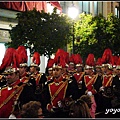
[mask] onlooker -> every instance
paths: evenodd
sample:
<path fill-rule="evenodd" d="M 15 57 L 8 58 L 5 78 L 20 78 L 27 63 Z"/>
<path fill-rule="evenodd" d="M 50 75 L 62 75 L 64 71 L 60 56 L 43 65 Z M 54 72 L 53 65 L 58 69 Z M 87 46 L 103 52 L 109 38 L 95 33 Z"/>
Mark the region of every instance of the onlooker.
<path fill-rule="evenodd" d="M 27 103 L 22 106 L 21 115 L 20 113 L 21 117 L 22 118 L 43 118 L 44 116 L 43 117 L 43 112 L 41 107 L 41 103 L 37 101 L 31 101 Z"/>
<path fill-rule="evenodd" d="M 86 102 L 84 101 L 79 99 L 79 100 L 72 102 L 70 106 L 70 110 L 69 114 L 70 118 L 91 118 L 90 113 L 89 107 L 88 106 Z"/>
<path fill-rule="evenodd" d="M 83 95 L 79 98 L 82 100 L 86 102 L 89 108 L 91 108 L 92 103 L 91 98 L 89 95 Z"/>

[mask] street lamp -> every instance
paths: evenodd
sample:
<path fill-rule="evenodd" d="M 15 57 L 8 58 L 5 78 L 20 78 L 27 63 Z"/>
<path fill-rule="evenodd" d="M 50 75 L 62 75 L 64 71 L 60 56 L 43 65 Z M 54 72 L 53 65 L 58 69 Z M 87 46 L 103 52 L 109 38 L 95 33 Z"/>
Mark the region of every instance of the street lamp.
<path fill-rule="evenodd" d="M 73 0 L 72 2 L 72 7 L 71 5 L 68 9 L 68 16 L 72 18 L 73 20 L 73 41 L 72 39 L 73 44 L 73 48 L 72 51 L 73 49 L 72 53 L 74 54 L 74 43 L 75 39 L 74 32 L 74 20 L 77 16 L 79 12 L 78 10 L 74 5 Z"/>

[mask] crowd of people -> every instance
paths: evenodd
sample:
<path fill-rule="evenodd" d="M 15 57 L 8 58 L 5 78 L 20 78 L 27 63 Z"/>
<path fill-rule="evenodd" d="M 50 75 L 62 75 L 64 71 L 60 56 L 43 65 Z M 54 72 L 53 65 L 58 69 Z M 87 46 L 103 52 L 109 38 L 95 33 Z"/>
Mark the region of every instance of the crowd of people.
<path fill-rule="evenodd" d="M 8 48 L 6 51 L 0 67 L 0 118 L 61 118 L 119 118 L 120 96 L 120 56 L 114 56 L 109 48 L 105 49 L 102 56 L 96 60 L 94 54 L 90 53 L 86 59 L 84 62 L 79 54 L 75 54 L 69 55 L 70 54 L 62 49 L 59 49 L 56 51 L 54 59 L 50 58 L 47 64 L 45 73 L 41 73 L 39 65 L 40 65 L 40 55 L 38 52 L 34 52 L 30 66 L 27 65 L 27 52 L 24 46 L 20 46 L 16 49 L 12 48 Z"/>

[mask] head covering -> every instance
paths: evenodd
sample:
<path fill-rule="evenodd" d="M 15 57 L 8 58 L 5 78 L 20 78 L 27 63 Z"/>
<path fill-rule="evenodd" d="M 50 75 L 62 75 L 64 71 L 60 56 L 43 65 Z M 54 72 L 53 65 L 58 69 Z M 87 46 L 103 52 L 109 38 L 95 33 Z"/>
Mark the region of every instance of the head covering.
<path fill-rule="evenodd" d="M 27 66 L 27 62 L 28 58 L 26 48 L 23 46 L 19 46 L 16 51 L 17 51 L 18 57 L 19 67 L 23 67 Z"/>
<path fill-rule="evenodd" d="M 70 54 L 68 54 L 62 49 L 58 49 L 55 54 L 54 61 L 53 68 L 63 68 L 67 66 L 67 62 L 68 62 L 66 57 L 69 55 Z"/>
<path fill-rule="evenodd" d="M 2 63 L 0 67 L 1 72 L 5 73 L 3 72 L 6 71 L 7 68 L 7 71 L 10 67 L 11 71 L 16 71 L 11 69 L 17 69 L 19 67 L 18 60 L 18 55 L 16 51 L 17 50 L 13 48 L 9 48 L 7 49 L 6 49 L 4 57 L 2 61 Z"/>
<path fill-rule="evenodd" d="M 117 70 L 120 69 L 120 56 L 117 61 L 116 68 Z"/>
<path fill-rule="evenodd" d="M 4 59 L 3 57 L 2 63 L 0 67 L 1 72 L 3 72 L 7 67 L 11 66 L 15 68 L 19 67 L 19 65 L 17 61 L 18 61 L 18 56 L 16 52 L 16 49 L 12 48 L 7 48 L 5 52 Z"/>
<path fill-rule="evenodd" d="M 120 57 L 116 56 L 112 56 L 113 62 L 113 66 L 112 64 L 113 68 L 116 68 L 118 59 Z"/>
<path fill-rule="evenodd" d="M 74 58 L 75 54 L 72 54 L 69 58 L 69 64 L 76 64 L 74 62 Z"/>
<path fill-rule="evenodd" d="M 94 68 L 95 64 L 95 61 L 94 54 L 90 53 L 87 58 L 86 60 L 85 69 L 89 69 Z"/>
<path fill-rule="evenodd" d="M 54 59 L 49 59 L 47 65 L 48 70 L 52 70 L 54 62 Z"/>
<path fill-rule="evenodd" d="M 53 69 L 54 68 L 63 68 L 64 66 L 63 67 L 62 62 L 64 59 L 63 55 L 58 55 L 60 56 L 56 55 L 54 59 Z"/>
<path fill-rule="evenodd" d="M 58 49 L 55 54 L 55 56 L 54 61 L 57 62 L 58 62 L 58 58 L 61 57 L 64 59 L 65 65 L 64 67 L 68 67 L 69 59 L 69 53 L 65 51 L 62 49 Z"/>
<path fill-rule="evenodd" d="M 108 48 L 104 50 L 101 61 L 102 61 L 102 67 L 107 66 L 108 66 L 109 69 L 113 68 L 112 67 L 113 62 L 112 55 L 112 51 Z"/>
<path fill-rule="evenodd" d="M 82 59 L 80 55 L 81 54 L 75 54 L 74 57 L 74 62 L 76 66 L 83 66 Z"/>
<path fill-rule="evenodd" d="M 65 59 L 65 66 L 68 67 L 69 67 L 68 63 L 69 65 L 69 53 L 65 51 L 64 53 Z"/>
<path fill-rule="evenodd" d="M 29 65 L 32 67 L 36 67 L 40 65 L 40 54 L 38 52 L 34 52 L 32 60 L 32 63 Z"/>
<path fill-rule="evenodd" d="M 14 73 L 19 71 L 19 68 L 11 66 L 10 66 L 6 67 L 6 68 L 2 74 L 5 75 Z"/>
<path fill-rule="evenodd" d="M 69 53 L 68 53 L 62 49 L 58 49 L 56 53 L 55 54 L 53 67 L 63 68 L 68 67 L 68 61 L 69 63 L 68 57 L 69 59 L 68 55 L 69 57 Z"/>
<path fill-rule="evenodd" d="M 95 64 L 95 67 L 99 68 L 103 65 L 102 64 L 101 58 L 98 58 Z"/>

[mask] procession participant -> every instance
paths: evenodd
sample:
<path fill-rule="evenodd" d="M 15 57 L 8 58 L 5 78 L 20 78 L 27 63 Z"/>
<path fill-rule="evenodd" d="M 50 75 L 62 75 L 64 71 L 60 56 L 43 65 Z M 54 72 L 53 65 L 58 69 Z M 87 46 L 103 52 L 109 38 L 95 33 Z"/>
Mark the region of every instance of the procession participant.
<path fill-rule="evenodd" d="M 19 76 L 18 61 L 18 57 L 15 49 L 13 48 L 8 48 L 6 51 L 5 55 L 2 62 L 1 71 L 3 71 L 3 70 L 5 71 L 1 73 L 6 76 L 7 84 L 2 89 L 1 87 L 0 94 L 0 118 L 7 118 L 12 114 L 13 114 L 17 117 L 18 114 L 20 109 L 21 109 L 21 106 L 30 100 L 35 100 L 34 91 L 33 92 L 33 87 L 30 86 L 32 85 L 28 83 L 28 79 L 27 79 L 23 82 L 21 82 Z M 7 58 L 8 56 L 9 58 L 9 59 Z"/>
<path fill-rule="evenodd" d="M 53 68 L 52 68 L 54 63 L 54 59 L 49 59 L 47 65 L 46 70 L 47 68 L 47 73 L 46 78 L 47 76 L 47 81 L 51 80 L 53 76 Z"/>
<path fill-rule="evenodd" d="M 102 99 L 101 97 L 103 107 L 102 108 L 104 112 L 105 110 L 110 108 L 112 107 L 111 105 L 111 101 L 113 97 L 113 92 L 111 84 L 113 79 L 112 68 L 113 59 L 112 58 L 112 51 L 108 48 L 106 49 L 105 49 L 103 53 L 102 57 L 101 61 L 102 59 L 102 73 L 103 71 L 102 79 L 102 87 L 100 89 L 102 95 Z"/>
<path fill-rule="evenodd" d="M 7 81 L 6 81 L 6 76 L 4 75 L 2 73 L 5 71 L 6 68 L 7 67 L 11 65 L 11 63 L 13 63 L 13 58 L 11 56 L 14 56 L 14 65 L 16 62 L 15 62 L 16 59 L 18 60 L 17 57 L 15 58 L 16 55 L 14 53 L 15 53 L 16 50 L 14 48 L 8 48 L 6 49 L 3 59 L 2 59 L 2 63 L 0 67 L 0 73 L 1 73 L 0 78 L 1 80 L 0 80 L 0 86 L 1 88 L 3 87 L 6 86 Z M 18 64 L 16 64 L 18 66 Z M 14 55 L 13 54 L 14 54 Z"/>
<path fill-rule="evenodd" d="M 30 101 L 31 100 L 37 100 L 35 99 L 34 90 L 31 84 L 27 81 L 29 81 L 27 78 L 24 82 L 20 82 L 19 74 L 19 70 L 16 68 L 8 68 L 8 69 L 5 74 L 6 76 L 7 82 L 7 86 L 1 89 L 0 107 L 0 117 L 3 118 L 7 118 L 12 114 L 14 114 L 17 118 L 19 114 L 19 110 L 20 111 L 22 105 Z"/>
<path fill-rule="evenodd" d="M 101 66 L 102 68 L 102 63 L 101 59 L 103 58 L 100 57 L 96 60 L 95 65 L 95 74 L 98 74 L 99 80 L 100 78 L 99 89 L 97 89 L 97 94 L 95 94 L 95 99 L 97 106 L 96 110 L 96 114 L 97 114 L 102 111 L 101 108 L 101 104 L 102 106 L 101 101 L 101 93 L 100 95 L 99 91 L 102 85 L 102 73 L 103 75 L 102 71 Z"/>
<path fill-rule="evenodd" d="M 40 64 L 40 54 L 38 52 L 34 52 L 32 60 L 32 63 L 30 65 L 30 73 L 31 73 L 34 78 L 35 76 L 36 84 L 37 85 L 41 85 L 41 88 L 47 80 L 46 81 L 46 77 L 44 73 L 42 73 L 39 71 L 40 69 L 38 71 L 38 68 Z"/>
<path fill-rule="evenodd" d="M 99 74 L 95 74 L 94 69 L 95 65 L 95 61 L 94 54 L 90 53 L 87 58 L 86 60 L 85 67 L 85 71 L 84 80 L 85 88 L 83 86 L 84 90 L 86 88 L 86 89 L 85 93 L 89 95 L 90 97 L 91 95 L 91 99 L 93 103 L 92 106 L 91 113 L 91 117 L 95 118 L 96 107 L 97 107 L 96 103 L 96 99 L 98 99 L 96 96 L 98 93 L 100 86 L 101 88 L 102 82 L 99 76 L 97 75 Z"/>
<path fill-rule="evenodd" d="M 16 51 L 18 55 L 19 70 L 20 76 L 20 81 L 23 82 L 27 79 L 26 78 L 30 77 L 29 78 L 29 82 L 33 85 L 34 91 L 36 88 L 36 83 L 35 79 L 31 76 L 30 75 L 28 71 L 28 67 L 27 62 L 28 58 L 26 48 L 23 46 L 19 46 L 16 50 Z"/>
<path fill-rule="evenodd" d="M 26 69 L 21 69 L 20 72 L 20 77 L 22 77 L 26 76 L 27 72 L 26 73 L 27 69 L 27 62 L 28 58 L 26 48 L 23 46 L 18 46 L 18 49 L 17 47 L 16 51 L 18 55 L 18 60 L 19 68 L 25 67 L 24 68 Z"/>
<path fill-rule="evenodd" d="M 0 88 L 4 86 L 4 84 L 5 86 L 7 82 L 5 76 L 1 74 L 0 77 Z"/>
<path fill-rule="evenodd" d="M 102 76 L 102 69 L 101 71 L 102 63 L 101 58 L 98 58 L 95 64 L 95 73 L 99 75 L 100 76 Z"/>
<path fill-rule="evenodd" d="M 73 75 L 75 78 L 77 82 L 79 90 L 79 97 L 84 94 L 85 94 L 82 88 L 82 84 L 84 79 L 84 76 L 85 72 L 83 70 L 83 66 L 84 68 L 82 59 L 80 55 L 81 54 L 75 54 L 74 59 L 74 60 L 76 71 Z"/>
<path fill-rule="evenodd" d="M 120 108 L 120 57 L 119 57 L 115 65 L 116 65 L 116 74 L 113 74 L 113 79 L 111 84 L 113 92 L 113 98 L 111 98 L 111 108 L 115 110 L 117 111 L 114 113 L 114 115 L 111 111 L 111 113 L 109 112 L 108 114 L 110 118 L 120 118 L 120 115 L 118 111 L 117 110 Z"/>
<path fill-rule="evenodd" d="M 63 74 L 62 72 L 63 76 L 70 75 L 70 76 L 72 75 L 68 73 L 68 69 L 69 65 L 68 66 L 69 62 L 69 53 L 65 51 L 62 49 L 58 49 L 55 54 L 55 58 L 54 58 L 55 60 L 58 56 L 62 56 L 62 57 L 64 61 L 63 63 L 64 63 L 62 70 Z"/>
<path fill-rule="evenodd" d="M 40 64 L 40 54 L 38 52 L 34 52 L 32 59 L 32 63 L 30 65 L 30 70 L 31 76 L 35 79 L 36 83 L 36 88 L 35 92 L 37 99 L 37 100 L 41 102 L 42 108 L 44 105 L 44 96 L 43 92 L 45 83 L 47 80 L 45 73 L 41 73 L 39 70 L 41 69 L 38 69 Z"/>
<path fill-rule="evenodd" d="M 74 54 L 72 54 L 69 58 L 69 62 L 68 73 L 72 75 L 76 72 L 75 67 L 74 58 Z"/>
<path fill-rule="evenodd" d="M 66 113 L 65 113 L 60 109 L 63 108 L 62 103 L 63 102 L 65 98 L 67 98 L 71 97 L 73 99 L 77 99 L 78 97 L 78 88 L 77 83 L 74 77 L 64 77 L 62 74 L 62 68 L 64 67 L 62 67 L 65 63 L 64 64 L 65 60 L 64 61 L 63 56 L 57 56 L 59 57 L 55 57 L 55 62 L 53 66 L 53 82 L 52 82 L 48 84 L 47 83 L 46 89 L 46 93 L 44 93 L 46 97 L 46 103 L 47 107 L 46 105 L 47 110 L 51 112 L 54 111 L 55 111 L 55 113 L 53 117 L 64 117 L 66 116 L 67 118 Z"/>
<path fill-rule="evenodd" d="M 117 71 L 116 70 L 117 62 L 119 57 L 117 56 L 112 56 L 113 60 L 112 68 L 113 72 L 112 71 L 113 76 L 116 76 L 117 72 L 116 74 Z"/>
<path fill-rule="evenodd" d="M 65 63 L 64 61 L 65 65 L 63 67 L 63 76 L 69 76 L 67 75 L 71 76 L 71 74 L 69 74 L 68 70 L 69 64 L 68 66 L 69 62 L 69 53 L 65 51 L 63 52 Z M 62 53 L 61 52 L 61 54 L 62 54 Z"/>
<path fill-rule="evenodd" d="M 116 66 L 116 75 L 117 76 L 113 77 L 112 85 L 113 89 L 114 97 L 112 101 L 112 107 L 115 108 L 119 108 L 120 106 L 120 58 L 119 56 Z M 120 117 L 120 116 L 119 115 L 119 117 Z"/>

